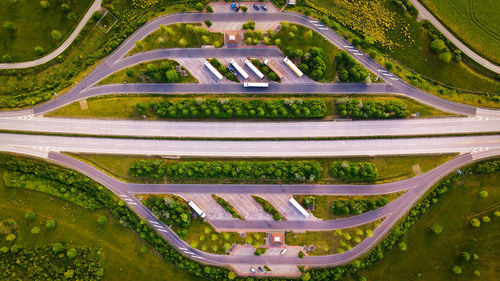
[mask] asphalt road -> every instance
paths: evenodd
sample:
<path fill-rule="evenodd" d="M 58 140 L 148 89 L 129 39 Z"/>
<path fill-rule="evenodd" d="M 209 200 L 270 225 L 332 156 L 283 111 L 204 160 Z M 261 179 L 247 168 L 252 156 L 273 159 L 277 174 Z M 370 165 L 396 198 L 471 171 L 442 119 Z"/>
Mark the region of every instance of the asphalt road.
<path fill-rule="evenodd" d="M 35 132 L 46 132 L 66 134 L 114 136 L 196 138 L 307 138 L 340 137 L 387 136 L 399 136 L 432 135 L 500 132 L 500 119 L 470 118 L 440 118 L 418 119 L 382 120 L 360 121 L 279 121 L 251 121 L 247 122 L 214 120 L 192 121 L 173 120 L 167 121 L 113 120 L 75 119 L 49 118 L 38 117 L 31 119 L 20 119 L 16 117 L 0 117 L 0 130 Z"/>

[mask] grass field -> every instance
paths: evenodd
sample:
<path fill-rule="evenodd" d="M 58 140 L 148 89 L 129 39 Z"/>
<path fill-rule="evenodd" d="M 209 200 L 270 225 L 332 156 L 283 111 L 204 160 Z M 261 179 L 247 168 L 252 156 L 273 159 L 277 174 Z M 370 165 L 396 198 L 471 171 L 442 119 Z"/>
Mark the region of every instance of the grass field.
<path fill-rule="evenodd" d="M 467 0 L 442 0 L 438 1 L 424 0 L 420 0 L 427 8 L 431 10 L 438 19 L 460 39 L 466 44 L 481 55 L 500 65 L 500 18 L 497 13 L 498 9 L 498 1 L 492 0 L 473 1 Z"/>
<path fill-rule="evenodd" d="M 461 89 L 491 93 L 500 91 L 500 82 L 483 75 L 482 71 L 475 71 L 463 62 L 459 63 L 453 62 L 447 64 L 440 61 L 437 54 L 430 51 L 429 46 L 430 40 L 426 30 L 418 23 L 414 17 L 405 16 L 400 12 L 398 7 L 389 0 L 366 0 L 353 2 L 341 0 L 309 0 L 312 4 L 325 10 L 343 24 L 366 36 L 370 37 L 381 44 L 384 52 L 410 69 L 441 83 Z"/>
<path fill-rule="evenodd" d="M 360 272 L 360 275 L 364 276 L 369 280 L 385 280 L 389 281 L 412 280 L 498 280 L 498 262 L 500 258 L 498 247 L 500 240 L 500 217 L 494 217 L 493 212 L 499 208 L 500 192 L 498 183 L 500 179 L 500 172 L 492 174 L 466 177 L 454 185 L 439 201 L 435 206 L 431 207 L 403 239 L 407 246 L 407 251 L 401 252 L 396 246 L 371 268 Z M 481 223 L 480 228 L 473 228 L 468 221 L 473 217 L 479 217 L 487 215 L 491 218 L 491 223 Z M 460 254 L 463 250 L 471 254 L 478 254 L 480 260 L 466 262 L 461 259 Z M 442 234 L 438 236 L 431 233 L 429 227 L 436 222 L 444 227 Z M 452 269 L 453 265 L 460 265 L 463 271 L 461 275 L 453 274 Z M 479 197 L 478 193 L 484 189 L 490 194 L 485 198 Z M 475 270 L 480 270 L 480 278 L 476 277 L 471 273 Z M 359 280 L 356 278 L 351 278 L 347 280 Z"/>
<path fill-rule="evenodd" d="M 82 110 L 80 106 L 79 102 L 75 102 L 44 115 L 48 117 L 66 117 L 89 118 L 112 119 L 144 119 L 131 107 L 137 103 L 149 103 L 153 101 L 160 101 L 166 97 L 142 95 L 133 96 L 132 94 L 127 96 L 114 96 L 90 98 L 87 100 L 88 104 L 88 109 Z M 406 103 L 410 114 L 416 112 L 420 112 L 420 117 L 454 116 L 452 114 L 441 111 L 408 98 L 381 96 L 371 96 L 353 96 L 350 98 L 368 100 L 380 100 L 397 99 Z M 193 95 L 187 96 L 174 96 L 169 99 L 173 100 L 177 100 L 189 97 L 196 98 L 228 98 L 232 97 L 245 100 L 252 99 L 257 99 L 270 100 L 278 98 L 288 98 L 291 96 L 269 95 L 257 95 L 253 97 L 233 95 Z M 339 118 L 334 107 L 335 101 L 338 97 L 322 97 L 328 105 L 327 108 L 328 113 L 326 119 Z M 149 107 L 146 116 L 146 120 L 160 120 Z M 113 77 L 113 83 L 119 82 L 119 78 L 115 81 Z M 310 98 L 319 98 L 316 96 L 307 96 Z M 307 97 L 302 98 L 307 100 Z"/>
<path fill-rule="evenodd" d="M 20 235 L 19 240 L 28 248 L 58 242 L 63 242 L 70 246 L 98 246 L 104 249 L 104 280 L 112 281 L 117 280 L 123 281 L 128 280 L 163 280 L 174 277 L 180 281 L 190 281 L 201 280 L 168 263 L 139 237 L 136 232 L 121 225 L 118 220 L 114 219 L 108 210 L 90 211 L 61 199 L 45 194 L 28 190 L 5 187 L 3 179 L 3 171 L 0 170 L 0 221 L 7 219 L 14 219 L 17 223 Z M 45 230 L 45 222 L 48 218 L 56 220 L 57 226 L 54 231 Z M 25 212 L 29 210 L 36 212 L 36 220 L 30 223 L 24 218 Z M 108 224 L 104 226 L 99 226 L 96 219 L 101 215 L 108 216 Z M 31 234 L 30 229 L 36 225 L 42 230 L 40 234 L 36 235 Z M 142 254 L 139 249 L 145 245 L 149 248 L 147 253 Z"/>
<path fill-rule="evenodd" d="M 69 0 L 64 2 L 52 0 L 49 1 L 49 7 L 45 9 L 40 5 L 40 1 L 24 0 L 17 0 L 16 4 L 8 0 L 4 0 L 0 2 L 0 25 L 9 20 L 17 25 L 16 31 L 11 34 L 3 28 L 0 29 L 0 56 L 9 55 L 13 62 L 32 60 L 39 56 L 35 51 L 35 47 L 39 46 L 43 48 L 46 54 L 57 48 L 74 29 L 94 0 Z M 58 30 L 62 35 L 62 39 L 58 41 L 51 38 L 51 34 L 52 30 Z M 64 12 L 61 7 L 61 3 L 65 3 L 70 7 L 69 11 Z M 77 18 L 73 21 L 67 18 L 69 13 L 73 13 Z"/>
<path fill-rule="evenodd" d="M 371 161 L 375 163 L 379 172 L 379 177 L 376 183 L 391 182 L 413 177 L 415 175 L 411 166 L 418 164 L 422 172 L 426 172 L 446 162 L 455 156 L 448 153 L 444 155 L 401 156 L 395 157 L 364 157 L 342 158 L 329 158 L 307 159 L 317 161 L 322 165 L 322 179 L 315 182 L 326 184 L 339 184 L 343 182 L 330 176 L 328 170 L 329 164 L 333 161 L 341 160 L 356 161 Z M 134 178 L 128 174 L 128 170 L 131 163 L 136 160 L 145 159 L 159 159 L 159 157 L 123 156 L 100 154 L 82 154 L 78 155 L 70 155 L 91 164 L 112 176 L 129 182 L 172 183 L 236 183 L 250 183 L 256 181 L 246 181 L 233 179 L 229 180 L 221 179 L 198 179 L 194 180 L 182 179 L 173 180 L 164 178 L 159 180 Z M 238 159 L 205 159 L 188 158 L 180 160 L 198 160 L 205 161 L 236 160 Z M 165 159 L 167 165 L 174 163 L 179 160 Z M 281 183 L 278 181 L 268 180 L 264 182 L 275 183 Z M 271 160 L 277 160 L 275 159 L 259 159 L 254 161 Z M 251 158 L 246 161 L 253 161 Z"/>
<path fill-rule="evenodd" d="M 370 235 L 367 231 L 373 231 L 380 224 L 382 220 L 377 221 L 362 225 L 356 228 L 352 228 L 333 231 L 317 231 L 302 233 L 297 233 L 287 232 L 286 234 L 285 241 L 287 245 L 303 246 L 304 245 L 308 246 L 312 244 L 317 248 L 313 251 L 308 252 L 308 254 L 317 256 L 341 253 L 354 247 Z"/>
<path fill-rule="evenodd" d="M 168 26 L 164 26 L 148 35 L 147 37 L 137 43 L 135 47 L 128 53 L 130 55 L 160 48 L 198 48 L 204 45 L 213 45 L 220 48 L 223 44 L 223 33 L 214 33 L 210 32 L 205 28 L 201 27 L 201 24 L 191 24 L 177 23 Z"/>
<path fill-rule="evenodd" d="M 163 62 L 168 62 L 170 66 L 170 69 L 175 69 L 175 66 L 179 65 L 179 63 L 173 60 L 167 59 L 165 60 L 160 60 L 143 63 L 127 68 L 126 68 L 114 73 L 100 81 L 99 84 L 105 84 L 128 83 L 168 83 L 165 81 L 157 81 L 146 75 L 147 67 L 150 64 L 154 65 L 158 70 Z M 187 72 L 187 76 L 184 77 L 179 74 L 179 80 L 175 83 L 197 83 L 198 81 L 183 67 L 181 68 Z M 133 76 L 128 76 L 126 72 L 129 70 L 133 70 Z"/>

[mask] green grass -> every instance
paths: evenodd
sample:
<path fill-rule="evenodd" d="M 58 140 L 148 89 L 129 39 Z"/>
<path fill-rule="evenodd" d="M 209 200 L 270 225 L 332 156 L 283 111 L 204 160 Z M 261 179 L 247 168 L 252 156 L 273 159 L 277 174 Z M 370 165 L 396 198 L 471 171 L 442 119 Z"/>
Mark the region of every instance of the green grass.
<path fill-rule="evenodd" d="M 150 34 L 145 38 L 129 52 L 129 55 L 141 52 L 162 48 L 175 48 L 179 47 L 186 48 L 198 48 L 204 45 L 213 45 L 220 48 L 223 44 L 223 33 L 213 33 L 202 27 L 200 23 L 192 24 L 177 23 L 167 26 L 163 26 Z"/>
<path fill-rule="evenodd" d="M 369 230 L 373 231 L 380 224 L 381 220 L 377 221 L 362 225 L 356 228 L 352 228 L 333 231 L 314 231 L 303 233 L 286 232 L 285 241 L 287 245 L 296 246 L 301 246 L 305 245 L 308 246 L 312 244 L 317 248 L 313 251 L 309 251 L 307 254 L 317 256 L 340 253 L 350 249 L 360 243 L 364 239 L 368 237 L 366 231 Z M 362 232 L 355 233 L 362 230 Z"/>
<path fill-rule="evenodd" d="M 442 0 L 438 1 L 420 0 L 438 19 L 460 39 L 481 55 L 491 60 L 497 64 L 500 64 L 500 18 L 495 11 L 498 10 L 498 2 L 494 0 L 470 1 L 466 0 Z"/>
<path fill-rule="evenodd" d="M 12 3 L 8 0 L 0 1 L 0 24 L 6 21 L 14 22 L 17 26 L 17 30 L 11 34 L 1 27 L 0 32 L 0 56 L 7 55 L 11 56 L 13 62 L 32 60 L 40 56 L 35 53 L 34 48 L 38 46 L 42 47 L 46 54 L 57 48 L 74 29 L 94 0 L 69 0 L 63 2 L 59 1 L 49 0 L 50 6 L 46 9 L 41 8 L 40 1 L 26 0 L 19 0 L 15 3 Z M 58 41 L 51 39 L 51 30 L 58 30 L 62 35 L 62 39 Z M 70 8 L 69 12 L 64 12 L 61 7 L 62 3 L 68 4 Z M 67 19 L 68 13 L 74 13 L 77 18 L 73 21 Z"/>
<path fill-rule="evenodd" d="M 106 210 L 90 211 L 61 199 L 42 193 L 21 189 L 5 187 L 3 179 L 3 171 L 0 171 L 0 221 L 7 219 L 13 219 L 17 222 L 20 235 L 20 241 L 28 248 L 33 248 L 37 246 L 58 242 L 63 242 L 70 246 L 79 247 L 98 246 L 104 248 L 104 267 L 105 271 L 104 280 L 162 280 L 175 277 L 180 281 L 188 281 L 201 280 L 168 263 L 143 241 L 139 237 L 136 232 L 123 226 Z M 56 220 L 57 226 L 54 231 L 45 230 L 45 222 L 48 218 Z M 34 222 L 28 222 L 24 217 L 26 211 L 33 210 L 37 216 Z M 97 218 L 101 215 L 108 216 L 108 224 L 104 226 L 97 225 Z M 31 234 L 30 229 L 35 226 L 40 227 L 41 233 L 37 235 Z M 146 254 L 141 254 L 139 249 L 146 245 L 149 249 Z"/>
<path fill-rule="evenodd" d="M 91 98 L 87 99 L 88 105 L 88 109 L 82 110 L 79 102 L 74 102 L 44 115 L 48 117 L 67 117 L 88 118 L 111 119 L 144 119 L 131 107 L 139 102 L 148 104 L 153 101 L 157 102 L 166 98 L 156 95 L 136 95 L 120 95 L 116 96 L 110 96 Z M 367 100 L 390 100 L 395 99 L 400 100 L 406 103 L 408 108 L 409 113 L 420 112 L 420 117 L 429 117 L 452 116 L 454 115 L 441 111 L 408 98 L 399 97 L 377 96 L 352 96 L 352 98 Z M 222 94 L 224 95 L 197 95 L 169 96 L 169 99 L 173 101 L 190 97 L 193 98 L 228 98 L 232 97 L 244 100 L 255 99 L 270 100 L 280 98 L 288 98 L 291 96 L 269 95 L 247 96 Z M 336 100 L 342 97 L 323 97 L 327 105 L 328 112 L 326 119 L 338 118 L 334 106 Z M 161 120 L 152 111 L 149 107 L 146 116 L 146 120 Z M 320 96 L 309 95 L 300 99 L 317 98 Z M 126 78 L 122 76 L 124 78 L 117 78 L 116 82 Z M 105 81 L 112 78 L 110 75 Z"/>
<path fill-rule="evenodd" d="M 343 160 L 365 162 L 374 162 L 378 169 L 379 173 L 379 177 L 376 183 L 380 183 L 397 181 L 415 176 L 411 166 L 418 164 L 422 172 L 424 173 L 452 159 L 456 155 L 452 154 L 445 154 L 441 155 L 400 156 L 394 157 L 368 157 L 336 158 L 318 158 L 306 159 L 317 161 L 322 165 L 322 180 L 315 182 L 319 184 L 339 184 L 343 183 L 342 181 L 331 177 L 328 171 L 329 164 L 334 161 Z M 234 179 L 227 180 L 223 179 L 205 179 L 201 180 L 197 179 L 162 179 L 158 180 L 148 179 L 141 179 L 132 177 L 128 174 L 128 170 L 131 163 L 136 160 L 147 159 L 157 159 L 160 157 L 128 156 L 101 154 L 78 154 L 80 155 L 70 155 L 91 164 L 112 176 L 129 182 L 172 183 L 251 183 L 256 181 L 242 180 L 238 181 Z M 212 159 L 187 158 L 178 160 L 172 159 L 165 159 L 167 166 L 177 161 L 190 160 L 196 161 L 197 160 L 204 161 L 239 160 L 230 158 Z M 278 159 L 247 159 L 247 161 L 255 161 L 276 160 Z M 283 183 L 280 181 L 268 180 L 260 183 Z"/>
<path fill-rule="evenodd" d="M 342 23 L 349 26 L 357 32 L 373 38 L 377 41 L 382 42 L 380 50 L 406 67 L 434 80 L 453 87 L 467 90 L 491 93 L 500 91 L 500 81 L 489 78 L 492 73 L 469 62 L 453 63 L 446 64 L 440 61 L 437 54 L 430 51 L 429 46 L 430 39 L 422 24 L 417 22 L 415 18 L 403 15 L 397 6 L 389 0 L 357 1 L 355 4 L 373 2 L 369 4 L 361 5 L 362 8 L 353 8 L 354 4 L 348 1 L 334 0 L 309 0 L 312 4 L 320 8 L 324 9 Z"/>
<path fill-rule="evenodd" d="M 166 59 L 164 60 L 159 60 L 142 63 L 128 68 L 126 68 L 114 73 L 100 81 L 99 84 L 106 84 L 129 83 L 168 83 L 164 81 L 157 81 L 146 75 L 145 73 L 147 70 L 147 65 L 152 64 L 158 69 L 161 67 L 162 62 L 169 62 L 171 70 L 176 68 L 174 67 L 180 64 L 174 60 Z M 181 68 L 187 72 L 187 76 L 184 77 L 179 74 L 179 80 L 175 83 L 197 83 L 198 81 L 183 67 Z M 131 77 L 125 73 L 129 70 L 132 70 L 135 74 Z"/>
<path fill-rule="evenodd" d="M 361 272 L 360 275 L 366 276 L 368 280 L 386 280 L 390 281 L 409 280 L 496 280 L 498 276 L 498 262 L 500 254 L 498 250 L 500 227 L 500 217 L 494 217 L 493 213 L 495 206 L 497 211 L 500 198 L 498 184 L 500 177 L 500 172 L 492 174 L 466 177 L 455 184 L 439 201 L 435 206 L 431 207 L 402 240 L 407 244 L 407 251 L 403 252 L 395 246 L 392 251 L 384 255 L 383 259 L 370 268 Z M 469 218 L 486 215 L 491 218 L 491 223 L 482 223 L 480 228 L 472 228 L 469 223 Z M 479 260 L 466 262 L 460 260 L 459 256 L 462 251 L 479 255 Z M 444 227 L 442 234 L 438 236 L 431 234 L 429 227 L 436 222 Z M 460 275 L 453 274 L 451 269 L 454 264 L 460 265 L 464 272 Z M 478 193 L 483 190 L 488 191 L 489 195 L 485 198 L 479 198 Z M 481 278 L 476 278 L 471 274 L 475 270 L 480 270 Z"/>
<path fill-rule="evenodd" d="M 315 217 L 325 220 L 332 220 L 341 218 L 344 216 L 338 216 L 333 214 L 331 206 L 332 206 L 333 201 L 341 199 L 345 200 L 358 199 L 376 199 L 382 197 L 388 198 L 390 202 L 397 198 L 403 194 L 401 191 L 397 193 L 392 193 L 387 195 L 367 196 L 345 196 L 323 195 L 312 195 L 316 198 L 316 202 L 314 210 L 312 212 Z M 301 198 L 310 196 L 308 195 L 294 195 L 294 198 L 300 203 L 302 202 Z"/>

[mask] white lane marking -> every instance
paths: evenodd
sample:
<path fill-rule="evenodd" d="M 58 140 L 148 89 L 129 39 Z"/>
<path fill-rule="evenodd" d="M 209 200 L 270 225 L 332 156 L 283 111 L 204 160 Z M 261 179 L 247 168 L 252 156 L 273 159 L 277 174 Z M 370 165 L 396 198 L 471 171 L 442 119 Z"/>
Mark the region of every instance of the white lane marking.
<path fill-rule="evenodd" d="M 322 27 L 318 29 L 322 30 L 328 30 L 330 28 Z"/>
<path fill-rule="evenodd" d="M 489 150 L 489 147 L 477 147 L 473 149 L 471 153 L 477 153 Z"/>
<path fill-rule="evenodd" d="M 158 229 L 158 231 L 166 233 L 169 232 L 163 229 Z"/>
<path fill-rule="evenodd" d="M 399 80 L 396 78 L 389 78 L 392 80 Z"/>
<path fill-rule="evenodd" d="M 309 20 L 310 23 L 317 23 L 317 21 L 313 20 Z"/>

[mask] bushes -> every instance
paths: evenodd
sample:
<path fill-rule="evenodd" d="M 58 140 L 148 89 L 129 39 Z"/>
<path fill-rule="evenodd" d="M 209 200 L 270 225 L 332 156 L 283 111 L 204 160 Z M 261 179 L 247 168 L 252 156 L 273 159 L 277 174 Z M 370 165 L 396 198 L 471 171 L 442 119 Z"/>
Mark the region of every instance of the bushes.
<path fill-rule="evenodd" d="M 154 178 L 158 179 L 163 177 L 165 174 L 166 167 L 164 162 L 160 160 L 149 161 L 147 160 L 138 160 L 131 163 L 129 169 L 129 173 L 131 176 L 138 177 Z"/>
<path fill-rule="evenodd" d="M 191 211 L 189 206 L 181 199 L 175 196 L 170 196 L 165 198 L 158 196 L 152 196 L 143 201 L 146 207 L 152 211 L 155 216 L 163 222 L 168 225 L 172 225 L 173 224 L 185 228 L 189 227 L 191 220 Z"/>
<path fill-rule="evenodd" d="M 382 197 L 375 199 L 361 199 L 343 200 L 341 199 L 333 201 L 332 206 L 331 206 L 333 214 L 338 215 L 350 215 L 361 214 L 378 208 L 384 206 L 388 203 L 388 199 L 384 197 Z"/>
<path fill-rule="evenodd" d="M 256 180 L 261 179 L 291 180 L 294 181 L 304 181 L 308 180 L 313 181 L 321 178 L 321 167 L 319 163 L 311 161 L 269 161 L 261 162 L 239 161 L 216 161 L 212 162 L 198 161 L 186 161 L 176 163 L 169 166 L 167 170 L 167 175 L 169 178 L 190 179 L 202 179 L 215 178 Z"/>
<path fill-rule="evenodd" d="M 374 163 L 368 162 L 357 162 L 353 163 L 345 161 L 335 161 L 330 165 L 329 172 L 333 177 L 341 179 L 345 181 L 360 181 L 371 182 L 375 181 L 378 176 L 378 171 Z"/>
<path fill-rule="evenodd" d="M 345 51 L 342 51 L 335 56 L 335 61 L 338 74 L 340 81 L 345 82 L 360 82 L 365 80 L 369 76 L 369 72 Z"/>
<path fill-rule="evenodd" d="M 252 195 L 252 196 L 256 201 L 258 203 L 262 206 L 263 210 L 271 215 L 275 221 L 284 220 L 284 219 L 282 216 L 269 202 L 262 198 L 261 197 Z"/>
<path fill-rule="evenodd" d="M 239 82 L 235 75 L 234 75 L 223 65 L 215 58 L 213 58 L 209 60 L 209 63 L 215 68 L 227 79 L 234 82 Z"/>
<path fill-rule="evenodd" d="M 165 118 L 216 118 L 220 119 L 241 118 L 265 118 L 269 119 L 278 118 L 321 118 L 325 117 L 327 113 L 326 104 L 320 99 L 307 100 L 293 99 L 284 99 L 267 101 L 259 100 L 248 100 L 232 99 L 185 99 L 174 102 L 167 100 L 163 100 L 159 102 L 152 102 L 151 107 L 154 113 L 160 117 Z"/>
<path fill-rule="evenodd" d="M 344 118 L 348 117 L 353 119 L 386 118 L 403 118 L 407 116 L 409 112 L 405 103 L 397 100 L 379 101 L 366 101 L 355 99 L 339 99 L 337 102 L 337 110 L 340 117 Z"/>
<path fill-rule="evenodd" d="M 214 194 L 212 194 L 212 196 L 216 201 L 216 202 L 224 208 L 224 210 L 231 214 L 233 218 L 237 218 L 242 220 L 243 218 L 234 208 L 232 205 L 222 198 Z"/>

